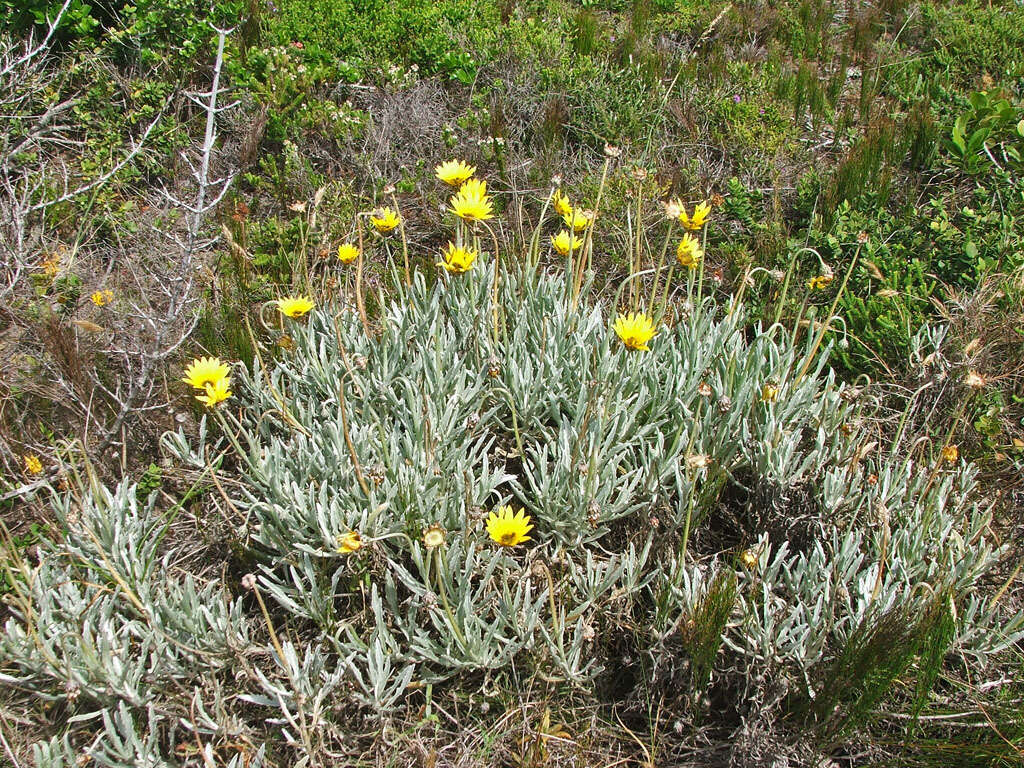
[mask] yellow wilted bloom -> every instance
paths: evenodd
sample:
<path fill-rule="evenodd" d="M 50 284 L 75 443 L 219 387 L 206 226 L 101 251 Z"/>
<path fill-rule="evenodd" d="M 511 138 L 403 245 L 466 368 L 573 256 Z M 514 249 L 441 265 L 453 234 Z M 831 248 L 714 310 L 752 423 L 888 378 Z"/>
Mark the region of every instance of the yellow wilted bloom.
<path fill-rule="evenodd" d="M 695 231 L 701 229 L 704 225 L 711 211 L 710 203 L 704 202 L 695 206 L 693 215 L 689 216 L 686 211 L 685 207 L 681 207 L 678 219 L 687 229 Z"/>
<path fill-rule="evenodd" d="M 612 328 L 627 348 L 642 351 L 649 351 L 647 344 L 656 334 L 652 320 L 644 313 L 619 314 Z"/>
<path fill-rule="evenodd" d="M 466 221 L 471 222 L 487 220 L 493 218 L 493 205 L 490 197 L 486 192 L 486 181 L 470 179 L 461 186 L 457 194 L 451 198 L 451 208 L 456 215 Z"/>
<path fill-rule="evenodd" d="M 349 243 L 345 243 L 338 246 L 337 258 L 343 263 L 348 264 L 355 260 L 359 255 L 359 250 L 356 246 Z"/>
<path fill-rule="evenodd" d="M 338 536 L 338 544 L 337 551 L 342 554 L 350 554 L 357 551 L 364 545 L 360 533 L 357 531 L 353 530 Z"/>
<path fill-rule="evenodd" d="M 959 456 L 957 445 L 945 445 L 941 451 L 941 459 L 949 463 L 953 463 L 957 461 Z"/>
<path fill-rule="evenodd" d="M 291 318 L 297 318 L 301 317 L 315 307 L 314 303 L 309 297 L 303 296 L 286 297 L 276 300 L 277 307 L 281 313 Z"/>
<path fill-rule="evenodd" d="M 834 276 L 830 274 L 823 274 L 809 279 L 807 283 L 808 288 L 812 290 L 819 290 L 828 286 L 833 281 Z"/>
<path fill-rule="evenodd" d="M 459 274 L 465 273 L 471 269 L 478 255 L 476 250 L 458 247 L 449 242 L 447 249 L 442 254 L 442 261 L 437 263 L 450 273 Z"/>
<path fill-rule="evenodd" d="M 229 366 L 216 357 L 202 357 L 194 360 L 185 370 L 185 377 L 181 380 L 197 389 L 205 389 L 206 385 L 214 383 L 229 376 L 230 370 Z"/>
<path fill-rule="evenodd" d="M 521 509 L 514 514 L 511 506 L 503 505 L 496 512 L 492 511 L 486 522 L 486 527 L 491 539 L 497 544 L 508 547 L 514 546 L 531 538 L 526 534 L 534 527 L 530 522 L 530 517 Z"/>
<path fill-rule="evenodd" d="M 197 395 L 196 399 L 208 407 L 215 408 L 219 403 L 224 401 L 231 397 L 232 393 L 229 388 L 231 384 L 230 377 L 226 376 L 212 383 L 207 383 L 204 388 L 205 394 Z"/>
<path fill-rule="evenodd" d="M 778 386 L 770 382 L 763 385 L 760 398 L 762 402 L 773 402 L 778 398 L 779 390 Z"/>
<path fill-rule="evenodd" d="M 37 475 L 43 473 L 43 465 L 37 454 L 26 454 L 24 457 L 24 464 L 25 472 L 30 475 Z"/>
<path fill-rule="evenodd" d="M 579 249 L 583 244 L 583 240 L 579 238 L 573 233 L 567 230 L 561 230 L 559 233 L 551 238 L 552 245 L 557 252 L 563 256 L 568 255 L 570 251 Z"/>
<path fill-rule="evenodd" d="M 580 232 L 586 229 L 593 222 L 593 215 L 586 211 L 575 208 L 562 215 L 566 226 L 576 232 Z"/>
<path fill-rule="evenodd" d="M 703 250 L 696 238 L 688 234 L 684 234 L 677 247 L 677 259 L 681 266 L 690 269 L 696 269 L 700 262 L 704 254 Z"/>
<path fill-rule="evenodd" d="M 756 553 L 753 550 L 745 549 L 740 556 L 740 561 L 744 567 L 750 570 L 754 569 L 758 564 L 758 558 Z"/>
<path fill-rule="evenodd" d="M 92 303 L 98 307 L 101 307 L 110 303 L 113 299 L 113 293 L 111 290 L 95 291 L 90 297 Z"/>
<path fill-rule="evenodd" d="M 452 160 L 439 164 L 435 169 L 436 177 L 444 183 L 457 187 L 472 177 L 476 173 L 476 168 L 467 164 L 460 160 Z"/>
<path fill-rule="evenodd" d="M 552 204 L 554 209 L 557 214 L 563 217 L 572 212 L 572 206 L 568 196 L 561 192 L 561 190 L 555 190 L 552 196 Z"/>
<path fill-rule="evenodd" d="M 383 207 L 373 212 L 370 219 L 372 224 L 379 233 L 388 233 L 395 229 L 399 224 L 401 220 L 399 215 L 389 207 Z"/>

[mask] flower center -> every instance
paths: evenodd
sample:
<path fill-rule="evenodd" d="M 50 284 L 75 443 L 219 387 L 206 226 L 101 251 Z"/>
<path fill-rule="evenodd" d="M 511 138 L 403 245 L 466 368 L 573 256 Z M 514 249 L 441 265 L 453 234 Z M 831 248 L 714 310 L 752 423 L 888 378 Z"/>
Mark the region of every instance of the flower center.
<path fill-rule="evenodd" d="M 507 546 L 511 546 L 515 544 L 517 540 L 517 535 L 514 531 L 510 531 L 501 535 L 499 541 L 501 545 Z"/>

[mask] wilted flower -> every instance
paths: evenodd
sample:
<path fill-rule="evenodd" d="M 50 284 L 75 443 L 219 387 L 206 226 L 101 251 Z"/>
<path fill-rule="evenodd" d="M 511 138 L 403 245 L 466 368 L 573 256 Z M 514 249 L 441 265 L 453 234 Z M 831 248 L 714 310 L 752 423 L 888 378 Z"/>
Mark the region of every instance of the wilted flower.
<path fill-rule="evenodd" d="M 760 398 L 762 402 L 773 402 L 778 398 L 779 390 L 778 386 L 771 382 L 768 382 L 763 385 Z"/>
<path fill-rule="evenodd" d="M 492 511 L 486 521 L 487 531 L 493 541 L 501 546 L 510 547 L 531 539 L 527 534 L 534 526 L 530 522 L 530 516 L 526 515 L 522 508 L 517 512 L 513 513 L 512 506 L 502 505 L 496 512 Z"/>
<path fill-rule="evenodd" d="M 677 247 L 677 259 L 681 266 L 692 270 L 697 268 L 704 254 L 699 242 L 696 238 L 688 234 L 684 234 Z"/>
<path fill-rule="evenodd" d="M 678 199 L 672 199 L 664 203 L 666 219 L 674 220 L 679 219 L 681 214 L 684 210 L 682 202 Z"/>
<path fill-rule="evenodd" d="M 446 533 L 443 527 L 439 524 L 435 523 L 423 531 L 423 544 L 429 549 L 435 548 L 444 544 L 446 539 Z"/>
<path fill-rule="evenodd" d="M 229 376 L 230 370 L 229 366 L 216 357 L 202 357 L 194 360 L 185 370 L 185 377 L 181 380 L 197 389 L 204 389 L 208 384 L 212 384 Z"/>
<path fill-rule="evenodd" d="M 951 444 L 943 447 L 941 451 L 941 456 L 942 460 L 948 463 L 955 463 L 958 459 L 959 455 L 957 445 Z"/>
<path fill-rule="evenodd" d="M 559 233 L 551 238 L 552 245 L 557 252 L 563 256 L 567 255 L 573 250 L 581 248 L 583 244 L 583 240 L 579 238 L 573 233 L 567 230 L 561 230 Z"/>
<path fill-rule="evenodd" d="M 337 540 L 338 542 L 337 551 L 342 554 L 350 554 L 356 552 L 363 546 L 363 542 L 360 533 L 354 530 L 348 532 L 339 536 Z"/>
<path fill-rule="evenodd" d="M 604 153 L 606 157 L 611 158 L 618 158 L 621 154 L 621 149 L 617 146 L 605 143 L 604 148 Z"/>
<path fill-rule="evenodd" d="M 310 311 L 315 306 L 312 300 L 306 296 L 298 296 L 296 297 L 286 297 L 276 300 L 276 305 L 281 313 L 293 319 L 301 317 Z"/>
<path fill-rule="evenodd" d="M 399 214 L 389 207 L 383 207 L 374 211 L 371 215 L 370 220 L 375 229 L 382 234 L 391 232 L 399 225 L 401 220 Z"/>
<path fill-rule="evenodd" d="M 43 465 L 38 455 L 34 454 L 27 454 L 23 456 L 25 472 L 30 475 L 37 475 L 43 473 Z"/>
<path fill-rule="evenodd" d="M 465 273 L 471 269 L 478 255 L 476 250 L 458 247 L 449 242 L 447 249 L 442 254 L 442 261 L 438 262 L 438 266 L 442 267 L 450 273 L 457 274 Z"/>
<path fill-rule="evenodd" d="M 90 299 L 95 306 L 101 307 L 112 302 L 114 294 L 112 290 L 104 290 L 102 291 L 97 291 L 91 294 Z"/>
<path fill-rule="evenodd" d="M 359 250 L 355 245 L 348 243 L 342 243 L 337 250 L 337 258 L 343 263 L 348 264 L 358 258 L 359 254 Z"/>
<path fill-rule="evenodd" d="M 682 207 L 678 217 L 681 224 L 688 229 L 694 231 L 701 229 L 704 225 L 711 212 L 711 206 L 706 201 L 696 205 L 692 216 L 687 214 L 685 207 Z"/>
<path fill-rule="evenodd" d="M 740 556 L 740 561 L 744 568 L 752 571 L 758 564 L 758 558 L 756 553 L 750 549 L 745 549 Z"/>
<path fill-rule="evenodd" d="M 965 382 L 966 386 L 972 389 L 979 390 L 985 387 L 986 383 L 985 378 L 980 373 L 973 369 L 970 369 L 966 377 Z"/>
<path fill-rule="evenodd" d="M 593 218 L 593 213 L 575 208 L 567 213 L 563 214 L 563 220 L 566 226 L 575 232 L 581 232 L 591 225 Z"/>
<path fill-rule="evenodd" d="M 467 164 L 460 160 L 449 160 L 435 167 L 435 174 L 438 179 L 447 184 L 452 186 L 457 187 L 472 177 L 476 172 L 476 168 Z"/>
<path fill-rule="evenodd" d="M 697 393 L 703 397 L 710 397 L 712 394 L 712 390 L 710 385 L 705 381 L 701 381 L 698 385 L 696 389 Z"/>
<path fill-rule="evenodd" d="M 572 205 L 567 195 L 556 189 L 552 195 L 552 204 L 554 209 L 557 214 L 564 217 L 572 212 Z"/>
<path fill-rule="evenodd" d="M 695 470 L 703 469 L 709 466 L 711 461 L 709 456 L 702 454 L 688 454 L 685 459 L 685 463 L 688 469 Z"/>
<path fill-rule="evenodd" d="M 251 573 L 248 573 L 242 576 L 241 582 L 241 586 L 248 591 L 253 589 L 256 585 L 257 581 L 255 575 Z"/>
<path fill-rule="evenodd" d="M 619 314 L 614 324 L 613 329 L 626 347 L 632 349 L 642 351 L 649 351 L 647 344 L 656 334 L 652 319 L 643 313 L 632 313 L 628 314 Z"/>

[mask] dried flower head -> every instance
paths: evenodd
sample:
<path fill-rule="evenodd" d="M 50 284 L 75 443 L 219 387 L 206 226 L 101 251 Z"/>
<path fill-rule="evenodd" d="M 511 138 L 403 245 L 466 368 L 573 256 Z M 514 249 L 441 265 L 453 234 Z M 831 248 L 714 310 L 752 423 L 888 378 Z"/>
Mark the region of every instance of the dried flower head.
<path fill-rule="evenodd" d="M 446 533 L 443 527 L 439 524 L 435 523 L 424 530 L 422 539 L 426 548 L 431 549 L 438 547 L 444 544 L 446 539 Z"/>
<path fill-rule="evenodd" d="M 967 387 L 976 390 L 983 389 L 986 385 L 986 380 L 980 373 L 973 369 L 968 372 L 964 382 Z"/>

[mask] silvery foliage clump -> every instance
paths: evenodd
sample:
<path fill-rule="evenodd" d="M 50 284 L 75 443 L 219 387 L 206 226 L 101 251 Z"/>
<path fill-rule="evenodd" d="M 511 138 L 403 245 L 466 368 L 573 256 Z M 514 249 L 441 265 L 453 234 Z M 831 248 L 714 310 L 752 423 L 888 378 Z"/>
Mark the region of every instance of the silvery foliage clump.
<path fill-rule="evenodd" d="M 73 720 L 99 725 L 95 739 L 85 748 L 73 750 L 66 736 L 35 745 L 37 766 L 73 765 L 76 758 L 87 757 L 100 766 L 163 765 L 159 732 L 174 733 L 171 700 L 183 690 L 207 685 L 211 676 L 230 667 L 237 651 L 250 645 L 248 626 L 240 601 L 227 599 L 218 583 L 205 583 L 173 567 L 176 551 L 161 547 L 170 520 L 154 507 L 155 496 L 144 502 L 137 500 L 136 486 L 125 483 L 110 491 L 97 484 L 81 497 L 67 493 L 53 496 L 53 511 L 60 538 L 44 539 L 38 547 L 38 564 L 21 561 L 9 575 L 10 590 L 6 597 L 11 615 L 0 638 L 0 682 L 47 701 L 63 703 L 77 713 Z M 219 725 L 210 723 L 205 733 L 217 732 Z"/>
<path fill-rule="evenodd" d="M 651 648 L 660 648 L 697 608 L 716 574 L 738 570 L 742 588 L 722 639 L 745 664 L 788 670 L 800 682 L 875 611 L 911 607 L 925 595 L 949 590 L 958 622 L 957 649 L 980 656 L 1000 649 L 1022 636 L 1022 616 L 1004 619 L 979 596 L 975 585 L 1002 553 L 987 533 L 990 511 L 978 502 L 973 467 L 940 472 L 888 456 L 870 459 L 856 425 L 861 407 L 836 379 L 809 338 L 795 342 L 782 327 L 748 329 L 740 307 L 715 308 L 708 300 L 653 339 L 649 354 L 626 350 L 610 330 L 611 320 L 596 302 L 572 305 L 559 278 L 505 276 L 499 289 L 499 330 L 491 302 L 491 270 L 479 268 L 461 277 L 442 276 L 432 287 L 419 275 L 407 293 L 387 306 L 376 331 L 368 336 L 354 312 L 328 306 L 286 327 L 295 347 L 238 374 L 243 410 L 227 426 L 237 432 L 244 491 L 236 503 L 248 522 L 238 533 L 260 557 L 262 587 L 290 614 L 313 623 L 348 670 L 361 700 L 380 709 L 393 703 L 411 681 L 434 682 L 473 670 L 489 672 L 524 663 L 547 678 L 585 683 L 606 666 L 601 634 L 621 621 L 645 628 Z M 758 565 L 740 569 L 734 552 L 700 552 L 689 539 L 721 511 L 724 492 L 739 489 L 753 499 L 804 494 L 816 512 L 811 541 L 791 543 L 765 531 L 744 531 Z M 489 542 L 481 518 L 502 503 L 527 509 L 535 525 L 531 541 L 507 551 Z M 212 449 L 178 434 L 165 439 L 172 453 L 199 466 Z M 368 544 L 356 554 L 338 551 L 342 536 L 355 529 Z M 445 545 L 427 550 L 420 535 L 431 524 L 446 530 Z"/>

